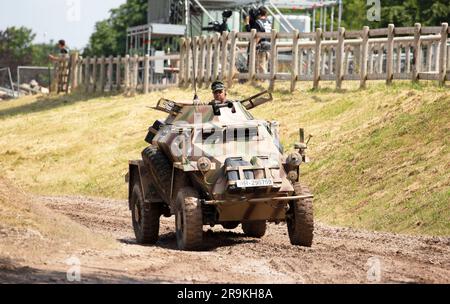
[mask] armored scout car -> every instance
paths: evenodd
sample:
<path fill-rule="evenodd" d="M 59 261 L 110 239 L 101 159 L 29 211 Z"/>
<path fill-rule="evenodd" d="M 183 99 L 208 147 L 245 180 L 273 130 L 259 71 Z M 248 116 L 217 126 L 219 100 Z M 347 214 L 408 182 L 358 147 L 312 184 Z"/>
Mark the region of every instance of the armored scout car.
<path fill-rule="evenodd" d="M 151 145 L 142 152 L 142 160 L 130 161 L 126 180 L 129 184 L 129 205 L 132 215 L 132 222 L 138 244 L 153 244 L 158 241 L 161 216 L 168 217 L 175 215 L 176 236 L 178 248 L 182 250 L 196 250 L 202 247 L 204 225 L 221 225 L 226 229 L 236 229 L 241 223 L 244 233 L 249 237 L 260 238 L 265 235 L 268 222 L 280 223 L 286 221 L 291 244 L 310 247 L 312 243 L 314 230 L 312 196 L 307 187 L 300 182 L 300 165 L 306 161 L 305 152 L 307 148 L 304 137 L 304 131 L 300 129 L 300 141 L 295 146 L 296 151 L 285 155 L 278 136 L 278 123 L 255 119 L 249 111 L 255 107 L 272 100 L 272 94 L 264 92 L 246 100 L 220 104 L 212 103 L 208 104 L 175 102 L 164 99 L 160 100 L 154 109 L 168 113 L 166 121 L 156 121 L 150 129 L 145 140 Z"/>

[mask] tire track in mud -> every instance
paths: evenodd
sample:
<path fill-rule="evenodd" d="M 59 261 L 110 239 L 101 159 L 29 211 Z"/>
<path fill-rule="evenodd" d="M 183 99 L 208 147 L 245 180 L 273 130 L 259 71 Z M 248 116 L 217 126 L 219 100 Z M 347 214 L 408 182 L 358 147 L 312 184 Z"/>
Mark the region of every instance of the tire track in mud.
<path fill-rule="evenodd" d="M 82 251 L 83 264 L 93 277 L 100 273 L 99 280 L 104 282 L 115 281 L 115 276 L 119 273 L 125 276 L 120 282 L 226 283 L 370 283 L 379 278 L 381 283 L 450 283 L 450 237 L 417 237 L 328 226 L 320 223 L 316 224 L 313 248 L 294 247 L 290 245 L 286 225 L 269 225 L 266 236 L 260 240 L 245 237 L 240 227 L 229 232 L 218 226 L 204 229 L 204 250 L 199 252 L 182 252 L 177 250 L 174 229 L 174 218 L 161 218 L 160 241 L 154 246 L 140 246 L 136 244 L 131 223 L 131 217 L 126 201 L 80 197 L 43 197 L 39 199 L 48 207 L 64 214 L 95 232 L 115 238 L 119 245 L 118 249 L 99 251 Z M 377 277 L 371 277 L 372 271 L 379 272 Z"/>

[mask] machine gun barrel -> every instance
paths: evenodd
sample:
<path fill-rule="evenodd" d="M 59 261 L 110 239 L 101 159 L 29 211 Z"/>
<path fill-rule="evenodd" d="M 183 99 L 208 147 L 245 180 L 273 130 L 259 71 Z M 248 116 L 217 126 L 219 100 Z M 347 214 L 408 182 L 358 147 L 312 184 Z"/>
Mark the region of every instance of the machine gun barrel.
<path fill-rule="evenodd" d="M 267 90 L 244 100 L 240 101 L 239 102 L 248 110 L 255 108 L 260 105 L 264 104 L 273 100 L 273 95 Z M 267 95 L 267 98 L 262 96 Z"/>

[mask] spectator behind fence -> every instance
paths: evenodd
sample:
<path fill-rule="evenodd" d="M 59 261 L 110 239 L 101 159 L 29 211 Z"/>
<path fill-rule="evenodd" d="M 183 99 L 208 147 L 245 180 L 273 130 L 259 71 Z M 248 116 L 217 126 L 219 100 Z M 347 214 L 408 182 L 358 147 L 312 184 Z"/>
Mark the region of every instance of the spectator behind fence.
<path fill-rule="evenodd" d="M 272 32 L 272 24 L 268 18 L 268 13 L 267 9 L 263 6 L 258 9 L 256 21 L 251 23 L 251 19 L 249 15 L 246 19 L 246 30 L 250 31 L 255 28 L 257 32 L 268 33 Z M 257 46 L 257 73 L 267 73 L 267 63 L 269 59 L 270 54 L 271 46 L 269 39 L 259 39 Z"/>
<path fill-rule="evenodd" d="M 65 40 L 60 39 L 57 45 L 58 49 L 59 47 L 59 51 L 60 55 L 62 55 L 69 54 L 69 50 L 66 46 L 66 44 Z M 51 54 L 48 55 L 50 56 L 48 56 L 51 61 L 57 61 L 59 57 L 59 56 L 55 56 Z"/>

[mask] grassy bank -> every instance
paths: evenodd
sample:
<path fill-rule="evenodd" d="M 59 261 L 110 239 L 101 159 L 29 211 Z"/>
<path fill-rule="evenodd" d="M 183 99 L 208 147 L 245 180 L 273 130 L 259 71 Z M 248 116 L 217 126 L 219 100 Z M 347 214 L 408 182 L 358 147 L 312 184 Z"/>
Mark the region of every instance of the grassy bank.
<path fill-rule="evenodd" d="M 254 110 L 255 116 L 270 120 L 280 120 L 283 143 L 290 148 L 298 139 L 298 128 L 303 127 L 313 135 L 309 153 L 312 163 L 304 167 L 304 181 L 312 187 L 316 196 L 316 215 L 320 220 L 334 224 L 400 232 L 450 235 L 450 153 L 449 149 L 450 119 L 450 89 L 427 84 L 414 86 L 409 83 L 397 84 L 388 88 L 383 84 L 375 84 L 362 91 L 351 88 L 341 91 L 325 88 L 315 92 L 302 88 L 292 94 L 282 89 L 274 93 L 275 101 Z M 139 159 L 140 152 L 146 145 L 143 140 L 149 125 L 165 115 L 150 109 L 160 97 L 189 100 L 193 95 L 190 90 L 174 90 L 129 98 L 118 96 L 96 97 L 79 94 L 49 98 L 25 98 L 20 100 L 0 103 L 0 168 L 6 176 L 30 191 L 41 194 L 78 194 L 119 198 L 126 198 L 126 185 L 124 181 L 128 159 Z M 259 91 L 255 88 L 243 85 L 234 87 L 229 93 L 230 98 L 248 96 Z M 209 91 L 205 89 L 199 92 L 203 100 L 211 98 Z"/>

